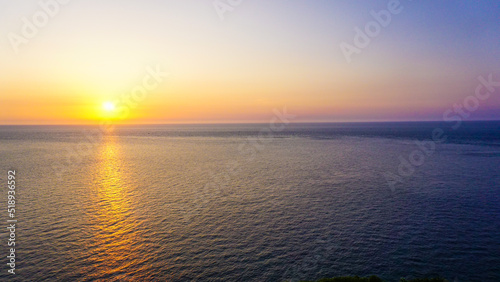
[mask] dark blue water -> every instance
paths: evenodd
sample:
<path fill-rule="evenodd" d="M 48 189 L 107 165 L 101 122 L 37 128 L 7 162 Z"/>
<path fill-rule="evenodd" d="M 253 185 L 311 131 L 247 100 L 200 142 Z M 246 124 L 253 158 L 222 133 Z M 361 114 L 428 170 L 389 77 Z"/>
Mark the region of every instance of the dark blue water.
<path fill-rule="evenodd" d="M 466 122 L 454 130 L 449 123 L 417 123 L 289 124 L 281 130 L 271 130 L 268 124 L 238 125 L 180 125 L 122 126 L 103 133 L 94 127 L 72 126 L 1 126 L 0 131 L 1 206 L 6 207 L 7 170 L 14 168 L 17 172 L 16 276 L 7 274 L 7 232 L 2 232 L 4 260 L 0 280 L 24 281 L 294 281 L 344 275 L 377 275 L 389 281 L 396 281 L 401 277 L 443 276 L 452 281 L 500 281 L 500 122 Z M 432 138 L 434 130 L 440 130 L 442 139 L 438 142 Z"/>

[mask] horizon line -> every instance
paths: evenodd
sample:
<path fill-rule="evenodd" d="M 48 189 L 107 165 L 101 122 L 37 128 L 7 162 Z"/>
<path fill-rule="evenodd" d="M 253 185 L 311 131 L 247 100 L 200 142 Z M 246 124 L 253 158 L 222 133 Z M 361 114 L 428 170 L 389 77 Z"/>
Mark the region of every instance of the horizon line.
<path fill-rule="evenodd" d="M 117 123 L 115 124 L 111 123 L 111 125 L 116 126 L 141 126 L 164 125 L 248 125 L 269 124 L 269 122 L 197 122 L 179 122 L 175 123 Z M 432 123 L 436 122 L 451 123 L 455 121 L 433 120 L 402 120 L 398 121 L 390 120 L 383 120 L 381 121 L 305 121 L 291 122 L 287 124 L 340 124 L 373 123 L 373 124 L 380 123 L 422 123 L 427 122 Z M 0 124 L 0 126 L 101 126 L 101 124 L 91 123 L 93 124 L 87 123 L 81 123 L 76 124 Z M 461 120 L 465 123 L 470 122 L 500 122 L 500 119 L 480 119 L 476 120 Z"/>

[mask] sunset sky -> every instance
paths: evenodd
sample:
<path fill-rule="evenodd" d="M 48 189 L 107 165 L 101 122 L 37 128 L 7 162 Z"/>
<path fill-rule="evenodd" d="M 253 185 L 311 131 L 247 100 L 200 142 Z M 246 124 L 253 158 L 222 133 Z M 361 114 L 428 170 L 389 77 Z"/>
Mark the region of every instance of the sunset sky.
<path fill-rule="evenodd" d="M 491 74 L 500 82 L 500 1 L 415 1 L 401 0 L 399 14 L 392 14 L 391 19 L 359 54 L 354 54 L 348 63 L 340 46 L 343 42 L 354 45 L 355 28 L 364 29 L 374 18 L 370 12 L 387 9 L 389 1 L 346 1 L 245 0 L 220 16 L 211 0 L 144 1 L 74 0 L 62 5 L 54 0 L 42 0 L 51 12 L 45 24 L 28 34 L 31 38 L 23 37 L 26 22 L 43 21 L 44 8 L 36 1 L 0 0 L 0 124 L 92 124 L 109 117 L 123 123 L 232 122 L 267 122 L 275 109 L 286 107 L 300 122 L 331 121 L 441 120 L 444 112 L 474 93 L 480 76 L 487 77 Z M 471 114 L 471 119 L 500 119 L 500 95 L 498 91 Z M 130 102 L 130 92 L 142 86 L 150 71 L 159 68 L 170 75 L 150 88 L 139 100 Z M 116 115 L 124 97 L 129 97 L 128 110 L 118 119 Z"/>

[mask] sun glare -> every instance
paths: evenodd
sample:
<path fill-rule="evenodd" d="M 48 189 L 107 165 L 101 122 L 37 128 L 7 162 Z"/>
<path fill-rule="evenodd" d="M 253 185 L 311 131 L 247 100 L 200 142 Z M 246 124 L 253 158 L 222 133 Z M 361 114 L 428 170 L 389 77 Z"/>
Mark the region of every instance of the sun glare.
<path fill-rule="evenodd" d="M 115 105 L 111 102 L 104 102 L 103 105 L 103 109 L 108 112 L 114 111 L 115 109 Z"/>

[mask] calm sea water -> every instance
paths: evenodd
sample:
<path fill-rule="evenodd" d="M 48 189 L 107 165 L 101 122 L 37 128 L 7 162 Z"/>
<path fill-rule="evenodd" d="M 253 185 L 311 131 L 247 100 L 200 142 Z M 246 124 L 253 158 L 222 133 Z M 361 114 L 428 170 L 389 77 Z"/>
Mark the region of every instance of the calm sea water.
<path fill-rule="evenodd" d="M 2 224 L 6 226 L 7 170 L 17 170 L 16 274 L 12 281 L 291 281 L 346 275 L 376 275 L 393 282 L 402 277 L 443 276 L 452 281 L 500 281 L 500 122 L 467 122 L 455 130 L 442 123 L 310 124 L 288 125 L 283 131 L 258 133 L 269 125 L 180 125 L 119 127 L 100 136 L 93 127 L 35 126 L 0 126 L 0 164 Z M 442 128 L 448 138 L 428 154 L 416 153 L 419 149 L 415 141 L 430 140 L 434 128 Z M 7 279 L 7 233 L 4 226 L 1 235 L 2 264 L 0 279 Z M 403 176 L 397 171 L 403 160 L 420 156 Z M 400 178 L 391 191 L 385 176 L 392 173 Z"/>

